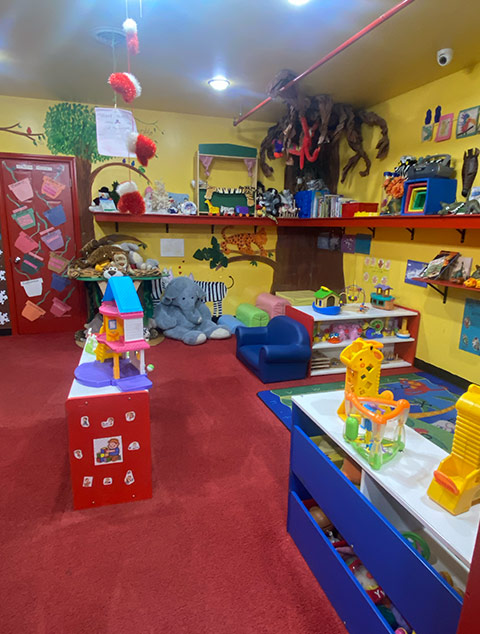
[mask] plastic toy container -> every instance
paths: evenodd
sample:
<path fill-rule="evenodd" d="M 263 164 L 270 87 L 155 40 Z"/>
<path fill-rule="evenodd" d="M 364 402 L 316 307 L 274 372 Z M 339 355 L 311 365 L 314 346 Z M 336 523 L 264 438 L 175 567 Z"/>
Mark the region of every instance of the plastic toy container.
<path fill-rule="evenodd" d="M 374 213 L 378 212 L 378 203 L 371 203 L 353 202 L 348 203 L 344 203 L 342 206 L 342 217 L 347 218 L 354 217 L 355 213 L 361 212 Z"/>

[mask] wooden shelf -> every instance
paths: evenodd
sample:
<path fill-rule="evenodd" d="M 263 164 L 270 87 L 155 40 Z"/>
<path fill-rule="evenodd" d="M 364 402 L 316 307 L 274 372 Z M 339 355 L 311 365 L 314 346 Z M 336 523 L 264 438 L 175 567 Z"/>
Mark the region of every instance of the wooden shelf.
<path fill-rule="evenodd" d="M 467 287 L 462 284 L 457 283 L 446 280 L 430 280 L 423 278 L 413 278 L 414 281 L 416 281 L 425 283 L 434 290 L 440 294 L 443 298 L 443 302 L 445 305 L 448 295 L 448 288 L 454 288 L 466 291 L 480 292 L 480 288 Z M 437 287 L 441 287 L 445 290 L 443 290 Z"/>
<path fill-rule="evenodd" d="M 462 233 L 467 229 L 480 229 L 480 214 L 478 215 L 463 215 L 441 216 L 436 215 L 411 217 L 405 216 L 387 216 L 351 218 L 278 218 L 278 225 L 289 227 L 366 227 L 372 229 L 384 227 L 394 227 L 412 230 L 416 228 L 434 228 L 455 229 Z M 168 224 L 242 225 L 265 225 L 276 226 L 275 222 L 268 218 L 229 216 L 193 216 L 170 214 L 144 214 L 139 216 L 109 212 L 92 212 L 97 222 L 147 223 Z"/>

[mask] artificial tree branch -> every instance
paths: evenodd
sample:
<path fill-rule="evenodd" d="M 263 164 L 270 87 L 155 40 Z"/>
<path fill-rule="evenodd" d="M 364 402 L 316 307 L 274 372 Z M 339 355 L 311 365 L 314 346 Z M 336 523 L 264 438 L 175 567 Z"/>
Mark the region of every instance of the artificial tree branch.
<path fill-rule="evenodd" d="M 240 256 L 236 256 L 227 259 L 229 264 L 234 262 L 245 261 L 257 261 L 266 264 L 270 266 L 274 269 L 276 268 L 276 261 L 273 260 L 265 256 L 255 256 L 242 255 Z M 223 268 L 222 264 L 216 267 L 216 270 Z"/>

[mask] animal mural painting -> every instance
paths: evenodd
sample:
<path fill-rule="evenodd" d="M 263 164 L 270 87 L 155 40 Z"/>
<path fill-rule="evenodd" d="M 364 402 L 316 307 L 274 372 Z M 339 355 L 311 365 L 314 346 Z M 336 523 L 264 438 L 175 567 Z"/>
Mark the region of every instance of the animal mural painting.
<path fill-rule="evenodd" d="M 227 234 L 227 227 L 223 227 L 221 232 L 223 240 L 220 245 L 221 250 L 228 255 L 234 250 L 238 251 L 240 254 L 249 255 L 255 255 L 268 256 L 267 251 L 265 248 L 268 238 L 267 233 L 264 227 L 260 227 L 256 233 L 245 232 L 234 234 Z M 252 248 L 255 244 L 256 249 Z"/>

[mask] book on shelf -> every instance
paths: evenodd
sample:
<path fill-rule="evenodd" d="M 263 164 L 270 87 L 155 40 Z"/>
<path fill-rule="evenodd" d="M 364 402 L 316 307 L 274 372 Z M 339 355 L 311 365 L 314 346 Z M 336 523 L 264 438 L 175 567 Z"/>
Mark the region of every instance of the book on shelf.
<path fill-rule="evenodd" d="M 428 263 L 420 273 L 419 278 L 432 280 L 444 278 L 449 269 L 460 255 L 460 252 L 445 251 L 441 251 L 432 261 Z"/>
<path fill-rule="evenodd" d="M 459 255 L 451 264 L 446 270 L 442 276 L 442 280 L 443 279 L 461 284 L 463 283 L 463 281 L 469 277 L 472 269 L 473 263 L 473 258 Z"/>

